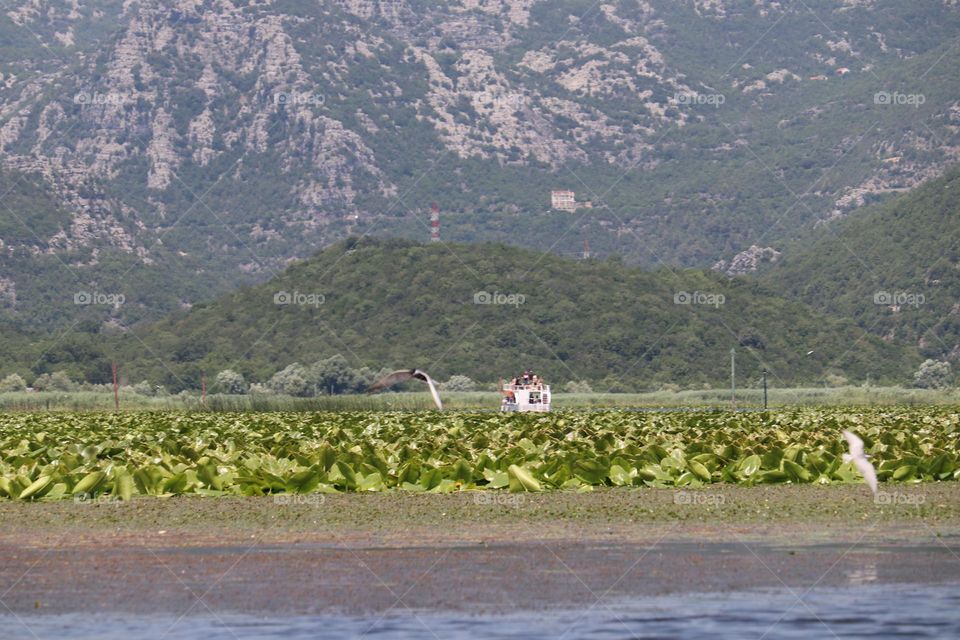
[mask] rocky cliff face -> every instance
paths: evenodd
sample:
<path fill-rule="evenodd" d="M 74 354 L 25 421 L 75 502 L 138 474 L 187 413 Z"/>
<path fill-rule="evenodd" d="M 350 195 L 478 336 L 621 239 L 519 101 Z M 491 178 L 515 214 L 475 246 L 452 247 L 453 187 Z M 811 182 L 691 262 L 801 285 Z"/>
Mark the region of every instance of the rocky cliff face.
<path fill-rule="evenodd" d="M 12 44 L 0 47 L 0 169 L 43 177 L 70 217 L 59 229 L 5 244 L 8 257 L 21 248 L 59 258 L 95 280 L 101 252 L 119 253 L 143 267 L 215 274 L 221 291 L 244 277 L 263 277 L 344 233 L 390 231 L 398 217 L 412 220 L 428 197 L 460 212 L 543 210 L 551 186 L 576 188 L 593 201 L 611 250 L 624 251 L 623 237 L 652 237 L 675 249 L 664 258 L 671 262 L 705 265 L 748 248 L 770 223 L 754 210 L 771 199 L 757 177 L 784 184 L 780 212 L 798 195 L 804 202 L 789 219 L 794 226 L 818 223 L 935 174 L 960 154 L 960 118 L 954 84 L 927 91 L 924 105 L 896 104 L 875 113 L 874 91 L 922 92 L 928 85 L 903 86 L 935 62 L 958 21 L 955 5 L 926 8 L 926 23 L 905 24 L 901 16 L 869 13 L 869 3 L 837 1 L 822 16 L 779 2 L 609 0 L 589 9 L 574 1 L 518 0 L 332 0 L 304 3 L 269 0 L 93 0 L 10 0 L 0 28 Z M 849 125 L 875 121 L 890 131 L 877 138 L 859 140 Z M 28 276 L 9 261 L 0 263 L 6 293 Z M 777 163 L 778 145 L 790 149 L 809 144 L 806 154 Z M 718 227 L 738 240 L 727 242 L 700 230 Z M 848 157 L 860 163 L 855 171 L 833 172 Z M 713 215 L 707 226 L 692 220 Z M 639 248 L 633 259 L 651 259 Z"/>
<path fill-rule="evenodd" d="M 739 253 L 729 260 L 722 260 L 713 265 L 712 269 L 730 276 L 736 276 L 743 275 L 757 271 L 765 263 L 776 262 L 782 253 L 770 247 L 760 247 L 754 244 L 746 250 Z"/>

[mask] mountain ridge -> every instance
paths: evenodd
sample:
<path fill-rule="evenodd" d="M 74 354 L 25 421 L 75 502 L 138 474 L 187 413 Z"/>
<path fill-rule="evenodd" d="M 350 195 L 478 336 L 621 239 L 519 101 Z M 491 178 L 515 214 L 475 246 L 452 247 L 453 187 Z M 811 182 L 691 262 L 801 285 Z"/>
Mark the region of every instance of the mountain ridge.
<path fill-rule="evenodd" d="M 52 2 L 46 11 L 19 0 L 1 17 L 0 144 L 3 169 L 44 182 L 68 218 L 0 252 L 0 277 L 21 292 L 4 317 L 59 330 L 77 321 L 127 327 L 268 278 L 289 263 L 347 235 L 374 234 L 424 238 L 428 203 L 441 203 L 445 238 L 455 241 L 499 240 L 571 254 L 588 238 L 594 255 L 623 254 L 628 261 L 652 267 L 708 266 L 757 245 L 778 250 L 797 232 L 938 174 L 960 149 L 958 85 L 944 61 L 960 28 L 960 10 L 944 2 L 911 9 L 894 2 L 855 3 L 821 0 L 804 8 L 765 2 L 545 2 L 533 0 L 486 2 L 208 2 Z M 549 191 L 569 187 L 596 206 L 573 215 L 549 211 Z M 115 309 L 76 309 L 72 296 L 94 288 L 126 297 L 129 303 Z M 877 104 L 877 94 L 923 96 L 924 104 Z M 15 256 L 21 250 L 46 258 L 38 274 Z M 73 270 L 70 280 L 54 275 L 63 265 Z M 11 212 L 33 226 L 29 210 Z"/>

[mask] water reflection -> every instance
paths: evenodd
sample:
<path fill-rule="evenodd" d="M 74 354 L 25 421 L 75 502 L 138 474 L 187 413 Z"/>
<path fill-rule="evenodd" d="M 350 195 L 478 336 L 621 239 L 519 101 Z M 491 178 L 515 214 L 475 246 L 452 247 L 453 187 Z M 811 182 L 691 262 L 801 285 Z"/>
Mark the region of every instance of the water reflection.
<path fill-rule="evenodd" d="M 846 572 L 847 579 L 851 585 L 863 585 L 875 582 L 878 580 L 877 565 L 875 561 L 867 561 L 860 567 Z"/>

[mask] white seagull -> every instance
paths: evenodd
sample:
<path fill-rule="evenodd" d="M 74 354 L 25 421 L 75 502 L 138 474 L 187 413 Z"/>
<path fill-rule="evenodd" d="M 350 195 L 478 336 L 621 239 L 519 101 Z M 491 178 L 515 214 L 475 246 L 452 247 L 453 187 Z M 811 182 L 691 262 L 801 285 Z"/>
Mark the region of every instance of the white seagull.
<path fill-rule="evenodd" d="M 435 404 L 439 411 L 443 409 L 442 403 L 434 381 L 426 372 L 418 369 L 409 369 L 407 370 L 399 370 L 389 374 L 368 388 L 367 392 L 371 393 L 388 388 L 396 384 L 412 379 L 417 379 L 423 381 L 428 385 Z"/>
<path fill-rule="evenodd" d="M 877 493 L 877 477 L 875 469 L 864 452 L 864 444 L 861 438 L 849 431 L 843 430 L 843 436 L 849 445 L 849 452 L 842 455 L 843 462 L 847 463 L 852 461 L 872 491 L 875 496 Z"/>

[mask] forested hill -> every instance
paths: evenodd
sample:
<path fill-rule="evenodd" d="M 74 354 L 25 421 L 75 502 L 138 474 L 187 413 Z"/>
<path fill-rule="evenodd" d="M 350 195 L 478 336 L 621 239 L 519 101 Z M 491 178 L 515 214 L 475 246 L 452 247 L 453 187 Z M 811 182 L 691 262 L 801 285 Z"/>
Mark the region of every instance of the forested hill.
<path fill-rule="evenodd" d="M 887 203 L 874 206 L 849 218 L 824 227 L 815 239 L 786 256 L 761 275 L 761 280 L 773 290 L 788 297 L 804 300 L 817 309 L 836 315 L 856 319 L 860 326 L 888 340 L 917 345 L 926 356 L 939 359 L 960 357 L 960 166 L 943 176 Z"/>
<path fill-rule="evenodd" d="M 597 386 L 628 389 L 665 383 L 726 385 L 729 378 L 729 350 L 737 348 L 742 382 L 756 382 L 766 366 L 775 385 L 815 382 L 830 374 L 861 380 L 907 382 L 919 359 L 913 350 L 885 343 L 848 323 L 824 317 L 801 305 L 761 293 L 755 284 L 696 270 L 650 272 L 615 261 L 578 261 L 500 245 L 415 244 L 397 240 L 349 239 L 291 267 L 270 282 L 242 290 L 153 325 L 140 327 L 107 348 L 104 358 L 117 357 L 130 380 L 148 379 L 175 388 L 197 388 L 200 378 L 228 368 L 242 372 L 248 381 L 262 381 L 292 362 L 311 363 L 340 353 L 355 368 L 423 367 L 440 380 L 458 373 L 486 383 L 530 367 L 554 382 L 588 380 Z M 57 353 L 71 343 L 67 336 Z"/>

